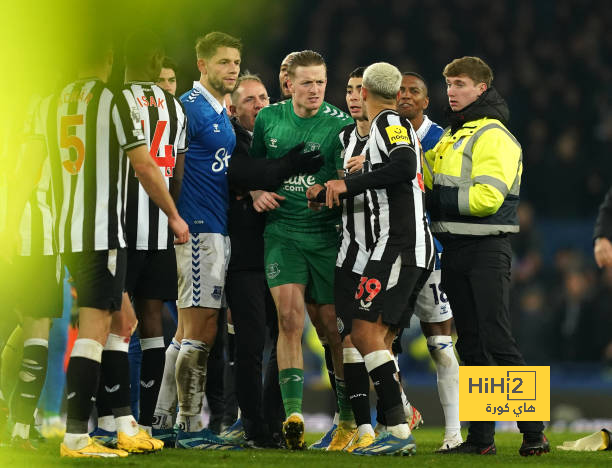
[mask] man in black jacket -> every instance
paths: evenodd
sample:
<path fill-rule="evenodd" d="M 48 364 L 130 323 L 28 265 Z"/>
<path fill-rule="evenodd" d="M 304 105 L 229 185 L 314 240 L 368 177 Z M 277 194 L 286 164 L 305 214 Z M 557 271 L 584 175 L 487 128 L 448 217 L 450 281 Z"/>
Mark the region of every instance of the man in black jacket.
<path fill-rule="evenodd" d="M 277 160 L 253 159 L 249 154 L 255 119 L 259 111 L 269 104 L 269 97 L 259 77 L 247 74 L 239 78 L 232 96 L 232 122 L 236 135 L 236 145 L 228 170 L 231 192 L 228 220 L 228 227 L 232 248 L 227 280 L 227 296 L 235 332 L 236 354 L 235 358 L 237 399 L 241 410 L 241 420 L 234 425 L 230 435 L 238 434 L 242 423 L 246 445 L 255 447 L 270 446 L 280 441 L 281 424 L 285 417 L 279 388 L 275 346 L 273 346 L 266 373 L 265 384 L 262 389 L 262 360 L 266 337 L 266 327 L 269 327 L 271 343 L 276 343 L 278 332 L 276 310 L 268 289 L 264 272 L 263 251 L 263 232 L 265 224 L 265 215 L 254 210 L 249 190 L 260 189 L 274 191 L 287 177 L 301 173 L 315 173 L 321 166 L 323 161 L 317 152 L 301 153 L 304 145 L 294 148 L 283 158 Z"/>
<path fill-rule="evenodd" d="M 612 237 L 612 187 L 608 192 L 603 202 L 600 207 L 595 227 L 594 236 L 594 254 L 597 265 L 601 268 L 612 266 L 612 245 L 611 241 Z"/>

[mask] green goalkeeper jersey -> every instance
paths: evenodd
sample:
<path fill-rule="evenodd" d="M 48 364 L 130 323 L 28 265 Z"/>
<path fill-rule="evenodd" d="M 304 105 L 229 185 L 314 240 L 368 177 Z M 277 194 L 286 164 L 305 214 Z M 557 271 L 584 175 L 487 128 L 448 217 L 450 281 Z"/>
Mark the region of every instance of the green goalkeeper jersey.
<path fill-rule="evenodd" d="M 340 221 L 341 212 L 339 208 L 331 209 L 323 208 L 318 211 L 310 210 L 307 205 L 306 190 L 317 183 L 322 185 L 329 180 L 338 178 L 338 171 L 343 169 L 342 147 L 339 134 L 343 127 L 354 122 L 351 117 L 334 106 L 324 102 L 315 116 L 308 118 L 301 118 L 295 114 L 291 99 L 268 106 L 260 111 L 255 122 L 251 155 L 257 158 L 277 159 L 285 155 L 291 149 L 303 141 L 305 145 L 304 152 L 319 149 L 324 159 L 324 164 L 320 171 L 312 175 L 302 174 L 288 178 L 276 192 L 286 198 L 279 202 L 280 207 L 268 213 L 267 225 L 276 224 L 288 230 L 303 232 L 316 232 L 335 231 Z"/>

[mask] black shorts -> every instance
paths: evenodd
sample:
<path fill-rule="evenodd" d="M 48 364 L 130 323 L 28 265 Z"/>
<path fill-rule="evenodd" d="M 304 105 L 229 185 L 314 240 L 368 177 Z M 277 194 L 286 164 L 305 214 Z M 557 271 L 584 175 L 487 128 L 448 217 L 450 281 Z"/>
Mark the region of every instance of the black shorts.
<path fill-rule="evenodd" d="M 127 254 L 124 248 L 109 250 L 70 253 L 64 253 L 62 257 L 73 279 L 77 295 L 77 301 L 78 307 L 86 307 L 112 311 L 120 310 L 125 283 L 127 258 Z"/>
<path fill-rule="evenodd" d="M 12 284 L 10 290 L 13 297 L 12 302 L 15 309 L 23 316 L 37 319 L 42 318 L 56 318 L 62 316 L 63 281 L 64 277 L 61 261 L 58 255 L 16 256 L 9 271 Z"/>
<path fill-rule="evenodd" d="M 355 292 L 356 288 L 359 283 L 361 275 L 355 273 L 351 270 L 346 268 L 336 267 L 335 272 L 334 294 L 335 308 L 337 320 L 338 331 L 342 339 L 351 334 L 352 326 L 352 321 L 356 313 L 356 309 Z"/>
<path fill-rule="evenodd" d="M 391 327 L 398 328 L 405 328 L 409 326 L 410 319 L 414 311 L 414 307 L 418 294 L 425 283 L 430 272 L 423 268 L 401 264 L 401 256 L 398 256 L 395 262 L 369 260 L 358 284 L 354 300 L 356 306 L 355 319 L 360 319 L 376 323 L 380 315 L 382 322 Z"/>
<path fill-rule="evenodd" d="M 127 249 L 127 272 L 125 289 L 132 298 L 145 299 L 153 299 L 165 301 L 176 301 L 178 296 L 178 286 L 176 256 L 174 248 L 154 251 Z"/>

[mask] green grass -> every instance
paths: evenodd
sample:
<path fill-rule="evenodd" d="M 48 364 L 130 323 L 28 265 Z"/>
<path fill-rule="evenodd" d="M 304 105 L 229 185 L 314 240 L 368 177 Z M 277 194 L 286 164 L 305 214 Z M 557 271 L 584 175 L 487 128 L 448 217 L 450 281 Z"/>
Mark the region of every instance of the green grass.
<path fill-rule="evenodd" d="M 612 452 L 579 453 L 558 451 L 554 447 L 566 440 L 574 440 L 587 434 L 567 433 L 556 433 L 548 434 L 553 447 L 551 453 L 538 457 L 520 457 L 517 452 L 521 442 L 521 435 L 504 433 L 496 435 L 497 455 L 493 456 L 456 455 L 452 456 L 443 456 L 432 453 L 441 445 L 442 429 L 436 428 L 427 428 L 414 431 L 417 442 L 417 455 L 410 457 L 360 457 L 344 453 L 331 453 L 307 451 L 295 452 L 272 450 L 248 450 L 237 452 L 166 450 L 162 453 L 151 455 L 132 456 L 121 460 L 63 459 L 59 458 L 59 440 L 49 441 L 42 445 L 36 453 L 7 448 L 0 448 L 0 468 L 31 468 L 79 466 L 100 467 L 115 466 L 153 468 L 189 468 L 198 466 L 215 467 L 284 467 L 291 468 L 309 466 L 315 467 L 352 468 L 379 466 L 384 467 L 401 466 L 471 468 L 482 466 L 504 467 L 509 466 L 584 467 L 597 467 L 612 466 Z M 307 439 L 310 443 L 318 438 L 319 434 L 309 434 Z"/>

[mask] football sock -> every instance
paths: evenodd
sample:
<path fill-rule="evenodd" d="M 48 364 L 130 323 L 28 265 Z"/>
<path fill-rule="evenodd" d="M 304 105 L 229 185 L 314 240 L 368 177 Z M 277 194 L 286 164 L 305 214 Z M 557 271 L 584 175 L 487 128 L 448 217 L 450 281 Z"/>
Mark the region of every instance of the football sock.
<path fill-rule="evenodd" d="M 396 377 L 397 371 L 395 362 L 391 354 L 388 350 L 380 350 L 369 353 L 364 357 L 364 361 L 377 393 L 380 400 L 385 417 L 387 426 L 387 430 L 397 437 L 406 438 L 410 435 L 410 431 L 407 424 L 401 397 L 400 387 Z"/>
<path fill-rule="evenodd" d="M 128 354 L 129 344 L 129 338 L 110 333 L 102 354 L 101 376 L 106 396 L 111 405 L 113 415 L 117 418 L 124 416 L 132 415 L 130 405 L 130 379 Z"/>
<path fill-rule="evenodd" d="M 283 403 L 287 417 L 294 413 L 302 414 L 303 385 L 304 381 L 303 376 L 303 369 L 295 368 L 287 368 L 279 371 L 279 381 Z"/>
<path fill-rule="evenodd" d="M 366 424 L 371 424 L 369 395 L 370 379 L 362 356 L 356 348 L 345 348 L 343 351 L 344 370 L 345 380 L 350 402 L 356 423 L 359 426 Z"/>
<path fill-rule="evenodd" d="M 164 371 L 165 349 L 163 336 L 157 337 L 140 339 L 140 343 L 142 351 L 142 356 L 140 382 L 139 421 L 139 425 L 150 427 L 152 424 L 157 397 L 159 393 Z"/>
<path fill-rule="evenodd" d="M 177 399 L 176 374 L 176 362 L 180 351 L 181 345 L 177 340 L 173 338 L 165 353 L 165 362 L 162 380 L 154 414 L 153 423 L 153 427 L 157 429 L 167 429 L 172 427 L 172 416 L 176 413 Z"/>
<path fill-rule="evenodd" d="M 339 409 L 339 421 L 345 423 L 349 423 L 354 424 L 354 418 L 345 380 L 335 377 L 336 383 L 337 404 Z"/>
<path fill-rule="evenodd" d="M 442 406 L 445 418 L 445 433 L 449 435 L 458 433 L 460 431 L 459 408 L 459 365 L 454 352 L 452 337 L 448 336 L 429 336 L 427 340 L 428 349 L 436 366 L 437 374 L 437 383 L 440 401 Z"/>
<path fill-rule="evenodd" d="M 12 408 L 15 422 L 29 426 L 32 420 L 45 380 L 47 366 L 48 348 L 48 341 L 44 339 L 32 338 L 24 341 L 23 348 L 23 354 L 19 371 L 17 384 L 13 395 Z"/>
<path fill-rule="evenodd" d="M 206 384 L 207 361 L 210 351 L 210 347 L 204 342 L 192 339 L 183 339 L 181 345 L 176 364 L 176 379 L 180 418 L 176 418 L 183 431 L 192 432 L 198 431 L 202 429 L 203 425 L 200 417 Z"/>
<path fill-rule="evenodd" d="M 66 379 L 67 418 L 66 425 L 66 434 L 64 438 L 64 444 L 70 449 L 76 450 L 86 446 L 89 441 L 88 431 L 88 422 L 97 390 L 100 376 L 100 365 L 102 357 L 103 346 L 95 340 L 79 338 L 75 341 L 72 351 L 68 367 Z"/>
<path fill-rule="evenodd" d="M 114 416 L 111 414 L 112 415 L 98 416 L 98 419 L 97 424 L 99 429 L 102 429 L 109 432 L 115 432 L 117 429 Z M 112 409 L 111 412 L 112 414 Z"/>
<path fill-rule="evenodd" d="M 326 343 L 322 343 L 324 350 L 324 354 L 326 367 L 330 384 L 334 393 L 336 406 L 335 411 L 337 414 L 340 410 L 338 404 L 338 397 L 336 385 L 335 373 L 330 345 Z"/>

